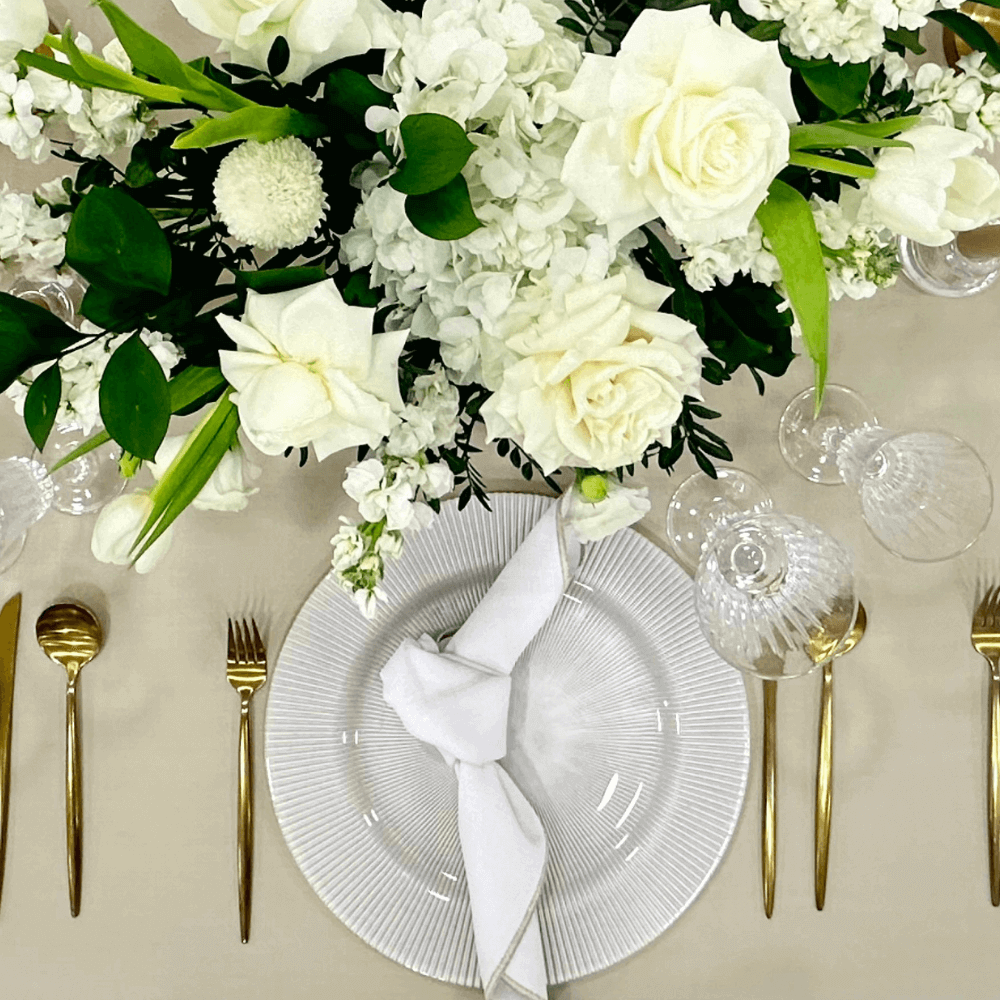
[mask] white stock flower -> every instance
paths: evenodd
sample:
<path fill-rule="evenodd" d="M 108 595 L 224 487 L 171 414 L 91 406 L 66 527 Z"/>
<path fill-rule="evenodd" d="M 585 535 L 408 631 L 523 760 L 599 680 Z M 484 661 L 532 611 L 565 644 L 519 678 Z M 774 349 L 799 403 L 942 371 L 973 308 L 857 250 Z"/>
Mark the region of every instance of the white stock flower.
<path fill-rule="evenodd" d="M 406 529 L 413 520 L 412 512 L 414 493 L 414 486 L 405 480 L 391 481 L 383 464 L 378 458 L 369 458 L 347 469 L 343 488 L 346 494 L 356 501 L 362 518 L 370 522 L 377 522 L 385 518 L 387 527 L 391 530 Z"/>
<path fill-rule="evenodd" d="M 282 35 L 290 46 L 289 66 L 277 78 L 283 82 L 301 82 L 309 73 L 329 63 L 385 46 L 387 28 L 383 22 L 392 15 L 380 0 L 174 0 L 174 6 L 197 29 L 220 40 L 220 51 L 227 53 L 231 62 L 252 66 L 262 70 L 267 69 L 267 57 L 275 38 Z"/>
<path fill-rule="evenodd" d="M 242 322 L 226 316 L 217 317 L 224 330 L 237 345 L 239 350 L 219 352 L 223 375 L 237 391 L 233 397 L 239 409 L 241 425 L 252 443 L 265 454 L 278 455 L 289 447 L 313 446 L 320 460 L 345 448 L 364 444 L 375 447 L 398 423 L 403 405 L 398 388 L 397 361 L 408 332 L 371 334 L 375 310 L 346 305 L 331 278 L 319 283 L 286 292 L 261 294 L 249 290 Z"/>
<path fill-rule="evenodd" d="M 980 156 L 972 155 L 983 143 L 976 136 L 935 124 L 918 126 L 905 133 L 905 139 L 913 148 L 886 148 L 880 152 L 876 161 L 876 177 L 870 181 L 862 209 L 863 217 L 924 245 L 939 246 L 951 241 L 955 232 L 973 229 L 1000 217 L 1000 176 L 995 168 Z"/>
<path fill-rule="evenodd" d="M 132 548 L 139 533 L 153 509 L 153 501 L 146 491 L 136 491 L 113 499 L 101 511 L 94 526 L 91 542 L 91 553 L 101 562 L 128 566 L 132 560 Z M 173 534 L 173 526 L 169 526 L 135 563 L 135 570 L 141 574 L 151 572 L 170 548 Z"/>
<path fill-rule="evenodd" d="M 244 483 L 244 460 L 241 447 L 227 451 L 207 482 L 191 503 L 194 508 L 202 510 L 229 511 L 242 511 L 249 504 L 249 497 L 260 491 L 256 488 L 247 488 Z M 165 437 L 157 451 L 155 461 L 147 463 L 154 478 L 159 481 L 177 457 L 188 438 L 185 434 Z M 247 472 L 254 477 L 260 470 L 252 465 Z"/>
<path fill-rule="evenodd" d="M 341 517 L 342 525 L 338 532 L 331 540 L 333 550 L 332 565 L 336 572 L 341 574 L 358 564 L 364 554 L 366 546 L 365 539 L 356 525 L 352 524 L 345 518 Z"/>
<path fill-rule="evenodd" d="M 0 144 L 8 146 L 19 159 L 30 159 L 34 162 L 40 162 L 48 156 L 50 149 L 48 141 L 42 133 L 44 121 L 33 113 L 34 94 L 27 79 L 20 79 L 12 72 L 0 72 Z"/>
<path fill-rule="evenodd" d="M 69 212 L 55 217 L 46 205 L 38 205 L 32 195 L 11 191 L 5 182 L 0 192 L 0 261 L 35 262 L 43 267 L 51 267 L 61 262 L 65 254 L 65 235 L 71 220 Z"/>
<path fill-rule="evenodd" d="M 328 207 L 323 188 L 320 159 L 303 141 L 291 135 L 265 143 L 247 141 L 237 146 L 221 162 L 214 184 L 215 206 L 222 220 L 236 239 L 263 249 L 291 248 L 303 243 L 315 233 Z"/>
<path fill-rule="evenodd" d="M 458 417 L 460 402 L 458 390 L 450 383 L 440 365 L 434 364 L 432 373 L 416 377 L 411 394 L 412 398 L 401 414 L 401 423 L 390 432 L 385 448 L 386 454 L 398 457 L 408 457 L 417 455 L 429 449 L 435 449 L 452 442 L 459 427 Z"/>
<path fill-rule="evenodd" d="M 503 371 L 501 385 L 482 407 L 489 439 L 512 437 L 538 462 L 546 475 L 566 464 L 608 470 L 640 460 L 645 448 L 668 431 L 677 418 L 684 395 L 700 396 L 700 360 L 706 349 L 693 325 L 673 315 L 657 311 L 672 290 L 647 280 L 634 264 L 598 280 L 584 274 L 583 260 L 568 260 L 565 272 L 554 266 L 537 284 L 525 290 L 509 311 L 504 327 L 506 345 L 519 359 Z"/>
<path fill-rule="evenodd" d="M 588 54 L 571 88 L 559 96 L 560 103 L 584 121 L 565 161 L 561 179 L 607 226 L 613 243 L 642 224 L 660 217 L 676 239 L 706 243 L 743 235 L 774 178 L 788 162 L 789 122 L 797 119 L 790 88 L 790 70 L 782 63 L 776 42 L 755 41 L 727 23 L 717 26 L 705 6 L 675 11 L 643 10 L 627 34 L 616 57 Z"/>
<path fill-rule="evenodd" d="M 724 285 L 729 285 L 737 273 L 748 274 L 758 283 L 772 285 L 781 279 L 781 270 L 776 258 L 764 245 L 763 230 L 755 217 L 751 222 L 746 235 L 712 244 L 685 244 L 684 249 L 691 257 L 680 265 L 689 283 L 697 290 L 703 292 L 710 290 L 717 281 Z"/>
<path fill-rule="evenodd" d="M 0 65 L 12 61 L 20 50 L 32 51 L 41 44 L 48 29 L 49 17 L 43 0 L 0 0 Z"/>
<path fill-rule="evenodd" d="M 561 514 L 583 542 L 597 541 L 640 520 L 652 508 L 648 495 L 648 488 L 630 488 L 619 483 L 616 478 L 610 476 L 607 480 L 607 493 L 603 500 L 593 502 L 586 499 L 575 486 L 563 496 Z"/>

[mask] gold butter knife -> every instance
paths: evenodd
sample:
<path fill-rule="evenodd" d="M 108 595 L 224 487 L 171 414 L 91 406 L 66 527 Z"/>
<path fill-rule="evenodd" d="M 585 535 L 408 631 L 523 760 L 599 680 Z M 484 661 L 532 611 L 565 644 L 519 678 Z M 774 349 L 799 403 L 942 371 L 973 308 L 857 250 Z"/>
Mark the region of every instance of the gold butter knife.
<path fill-rule="evenodd" d="M 10 793 L 10 766 L 12 743 L 12 718 L 16 655 L 21 606 L 21 595 L 17 594 L 8 601 L 0 611 L 0 896 L 2 894 Z"/>

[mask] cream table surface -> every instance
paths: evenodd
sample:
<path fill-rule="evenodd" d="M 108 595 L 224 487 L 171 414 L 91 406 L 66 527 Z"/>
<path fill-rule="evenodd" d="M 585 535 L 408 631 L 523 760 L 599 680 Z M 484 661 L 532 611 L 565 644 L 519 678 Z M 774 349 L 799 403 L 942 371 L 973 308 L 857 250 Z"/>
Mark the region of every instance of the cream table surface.
<path fill-rule="evenodd" d="M 251 942 L 239 944 L 234 846 L 238 699 L 224 678 L 225 617 L 254 608 L 267 619 L 272 660 L 297 610 L 329 566 L 328 540 L 351 505 L 339 489 L 347 455 L 297 469 L 293 461 L 266 460 L 260 493 L 243 515 L 186 513 L 169 556 L 150 577 L 95 562 L 88 551 L 93 517 L 48 516 L 32 531 L 21 560 L 0 580 L 0 599 L 23 590 L 24 604 L 16 689 L 10 830 L 0 921 L 0 995 L 6 1000 L 224 1000 L 350 998 L 461 1000 L 478 994 L 421 977 L 376 953 L 338 922 L 306 884 L 283 841 L 267 793 L 262 753 L 263 705 L 258 697 L 256 878 Z M 782 687 L 779 697 L 779 856 L 775 916 L 766 921 L 761 904 L 759 844 L 759 684 L 748 684 L 755 740 L 747 805 L 729 853 L 703 893 L 675 925 L 644 951 L 604 973 L 551 990 L 553 1000 L 885 998 L 983 1000 L 1000 996 L 996 959 L 1000 913 L 990 905 L 986 870 L 985 777 L 986 670 L 968 642 L 971 581 L 977 558 L 999 552 L 1000 515 L 966 557 L 939 565 L 904 564 L 869 536 L 846 489 L 813 486 L 797 478 L 781 460 L 774 433 L 782 407 L 812 376 L 801 358 L 760 399 L 747 373 L 707 395 L 726 415 L 715 426 L 730 442 L 740 465 L 767 483 L 779 509 L 810 517 L 852 546 L 871 627 L 860 648 L 837 666 L 834 823 L 826 910 L 815 911 L 812 881 L 812 815 L 819 684 L 815 676 Z M 832 378 L 862 391 L 890 427 L 937 427 L 964 436 L 1000 473 L 998 289 L 964 302 L 926 297 L 902 282 L 870 303 L 839 303 L 833 310 Z M 33 622 L 45 605 L 68 595 L 93 604 L 108 625 L 107 647 L 82 676 L 82 721 L 85 770 L 85 845 L 82 913 L 73 920 L 67 904 L 63 800 L 63 676 L 33 642 Z M 167 4 L 123 0 L 122 6 L 190 58 L 211 49 Z M 666 501 L 690 460 L 672 478 L 649 474 L 654 505 L 641 530 L 661 541 Z M 97 12 L 75 0 L 49 10 L 60 24 L 68 15 L 100 45 L 110 37 Z M 58 163 L 34 167 L 0 157 L 0 178 L 23 190 L 58 172 Z M 0 454 L 24 453 L 31 445 L 11 407 L 0 400 Z M 481 463 L 496 487 L 524 487 L 509 465 L 494 456 Z"/>

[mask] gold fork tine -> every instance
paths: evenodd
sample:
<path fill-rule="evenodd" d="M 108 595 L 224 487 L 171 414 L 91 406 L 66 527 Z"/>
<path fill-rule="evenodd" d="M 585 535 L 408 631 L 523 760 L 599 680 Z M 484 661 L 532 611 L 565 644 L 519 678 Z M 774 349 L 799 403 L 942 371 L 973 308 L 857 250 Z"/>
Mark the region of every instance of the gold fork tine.
<path fill-rule="evenodd" d="M 255 658 L 266 668 L 266 652 L 257 627 L 255 620 L 251 617 L 251 623 L 253 631 L 253 645 Z"/>
<path fill-rule="evenodd" d="M 228 626 L 227 659 L 230 664 L 236 662 L 236 648 L 233 625 L 232 619 L 228 619 Z"/>

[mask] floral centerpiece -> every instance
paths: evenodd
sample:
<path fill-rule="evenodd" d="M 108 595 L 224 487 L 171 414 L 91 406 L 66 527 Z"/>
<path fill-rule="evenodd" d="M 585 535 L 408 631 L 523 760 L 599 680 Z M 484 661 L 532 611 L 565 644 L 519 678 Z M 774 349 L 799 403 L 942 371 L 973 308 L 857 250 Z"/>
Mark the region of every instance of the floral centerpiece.
<path fill-rule="evenodd" d="M 798 348 L 812 356 L 820 398 L 826 377 L 829 302 L 872 295 L 896 280 L 896 235 L 936 246 L 1000 216 L 1000 175 L 981 155 L 1000 133 L 1000 48 L 950 0 L 427 0 L 423 3 L 314 0 L 173 0 L 181 15 L 218 42 L 220 57 L 185 62 L 109 0 L 97 0 L 116 36 L 101 55 L 69 26 L 54 36 L 42 0 L 0 0 L 0 140 L 22 158 L 63 157 L 76 172 L 31 194 L 0 191 L 0 260 L 6 287 L 23 276 L 85 284 L 77 326 L 14 294 L 0 294 L 0 380 L 40 448 L 56 424 L 76 424 L 92 435 L 79 452 L 115 440 L 126 478 L 146 464 L 156 484 L 113 501 L 96 520 L 92 548 L 98 558 L 148 570 L 167 548 L 175 520 L 188 506 L 238 511 L 250 498 L 244 446 L 270 456 L 358 452 L 343 486 L 360 511 L 333 539 L 333 566 L 366 613 L 374 611 L 386 560 L 400 553 L 406 533 L 427 525 L 445 494 L 489 502 L 475 463 L 477 430 L 528 479 L 571 473 L 564 510 L 583 538 L 595 539 L 638 519 L 649 507 L 644 491 L 627 485 L 637 463 L 670 471 L 686 448 L 709 475 L 731 452 L 706 423 L 719 415 L 702 404 L 702 383 L 722 384 L 744 365 L 756 381 L 783 375 Z M 979 50 L 951 70 L 906 64 L 929 20 L 945 24 Z M 172 414 L 203 415 L 188 435 L 169 435 Z"/>

